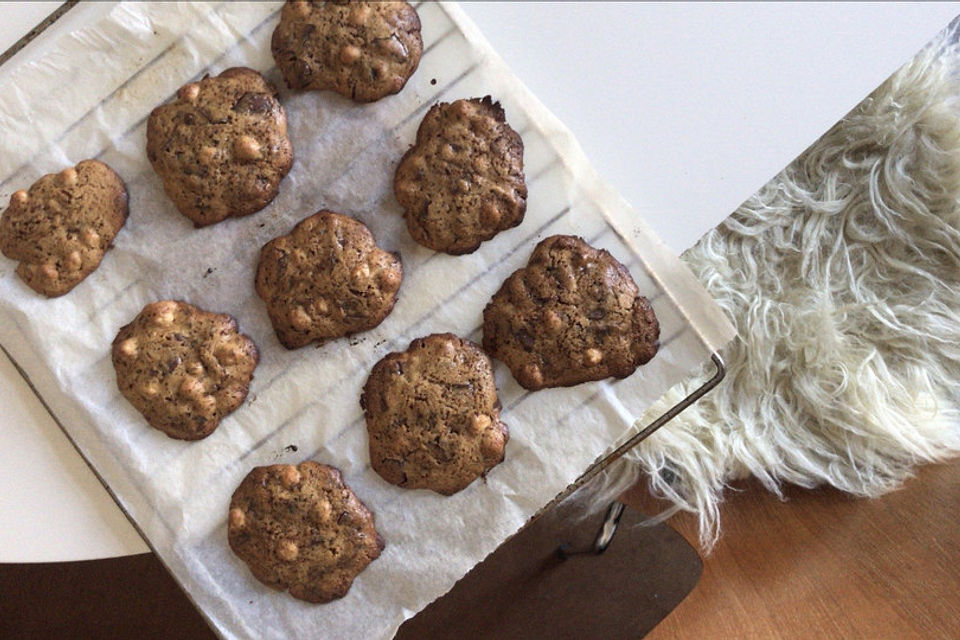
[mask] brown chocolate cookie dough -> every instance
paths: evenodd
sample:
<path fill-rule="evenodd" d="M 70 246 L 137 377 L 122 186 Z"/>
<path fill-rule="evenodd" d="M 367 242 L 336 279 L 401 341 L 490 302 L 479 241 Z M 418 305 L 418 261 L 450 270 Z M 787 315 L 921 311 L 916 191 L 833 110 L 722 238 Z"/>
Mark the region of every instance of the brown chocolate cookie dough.
<path fill-rule="evenodd" d="M 395 173 L 394 190 L 412 237 L 423 246 L 454 255 L 470 253 L 500 232 L 521 224 L 526 210 L 527 189 L 523 169 L 523 141 L 507 123 L 502 107 L 488 96 L 482 99 L 458 100 L 452 103 L 439 103 L 430 109 L 419 127 L 415 145 L 405 154 Z"/>
<path fill-rule="evenodd" d="M 314 603 L 328 602 L 345 596 L 355 579 L 382 551 L 385 545 L 374 527 L 374 516 L 343 481 L 339 469 L 306 460 L 298 466 L 284 464 L 254 468 L 233 493 L 228 516 L 228 540 L 231 548 L 259 581 L 275 589 L 286 590 L 295 598 Z"/>
<path fill-rule="evenodd" d="M 128 213 L 128 195 L 122 180 L 109 166 L 96 160 L 86 160 L 57 174 L 46 174 L 25 191 L 20 190 L 13 193 L 9 205 L 0 218 L 0 253 L 20 262 L 15 272 L 30 288 L 49 297 L 56 297 L 67 293 L 96 269 L 126 220 Z"/>
<path fill-rule="evenodd" d="M 504 460 L 508 428 L 500 419 L 500 405 L 494 380 L 491 359 L 475 344 L 451 334 L 435 334 L 413 341 L 406 352 L 389 354 L 375 365 L 365 385 L 361 399 L 368 427 L 371 467 L 388 482 L 405 488 L 426 488 L 445 495 L 455 494 Z"/>
<path fill-rule="evenodd" d="M 625 378 L 653 357 L 658 350 L 659 324 L 647 299 L 641 296 L 627 269 L 605 250 L 595 249 L 578 237 L 560 235 L 547 238 L 538 244 L 527 266 L 512 273 L 484 310 L 483 344 L 486 351 L 506 364 L 520 384 L 528 390 L 568 386 L 609 377 Z"/>
<path fill-rule="evenodd" d="M 266 304 L 269 315 L 280 342 L 289 349 L 301 347 L 313 341 L 322 342 L 374 328 L 386 318 L 395 304 L 403 275 L 400 256 L 378 248 L 368 228 L 356 219 L 329 211 L 321 211 L 298 223 L 291 233 L 272 240 L 262 248 L 256 278 L 256 291 Z"/>
<path fill-rule="evenodd" d="M 285 111 L 278 101 L 276 89 L 254 70 L 238 67 L 181 87 L 174 102 L 157 107 L 149 115 L 147 130 L 147 155 L 165 190 L 180 212 L 200 227 L 216 223 L 228 218 L 249 215 L 262 209 L 276 197 L 281 181 L 291 168 L 293 160 L 292 146 L 288 138 Z"/>
<path fill-rule="evenodd" d="M 112 359 L 121 393 L 146 419 L 151 426 L 176 439 L 191 440 L 202 439 L 214 431 L 222 418 L 236 409 L 246 398 L 258 359 L 258 352 L 252 340 L 238 332 L 236 321 L 228 315 L 208 312 L 181 301 L 161 301 L 146 305 L 133 321 L 121 328 L 112 345 Z"/>
<path fill-rule="evenodd" d="M 295 89 L 331 90 L 359 102 L 371 102 L 400 91 L 418 66 L 423 49 L 420 32 L 421 26 L 417 12 L 406 2 L 313 2 L 295 1 L 286 3 L 282 10 L 280 22 L 273 34 L 271 44 L 273 56 L 288 86 Z"/>

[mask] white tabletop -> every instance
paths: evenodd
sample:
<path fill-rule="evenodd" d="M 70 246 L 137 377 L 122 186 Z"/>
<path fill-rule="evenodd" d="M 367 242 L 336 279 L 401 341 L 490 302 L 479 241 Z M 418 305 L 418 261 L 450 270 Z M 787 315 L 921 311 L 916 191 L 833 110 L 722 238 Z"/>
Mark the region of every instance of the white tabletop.
<path fill-rule="evenodd" d="M 463 6 L 522 79 L 575 133 L 597 168 L 643 215 L 669 245 L 681 251 L 718 223 L 960 13 L 960 3 L 741 4 L 465 2 Z M 146 551 L 144 544 L 6 357 L 0 354 L 0 561 L 41 561 L 104 557 Z M 56 8 L 58 3 L 0 2 L 0 52 Z"/>

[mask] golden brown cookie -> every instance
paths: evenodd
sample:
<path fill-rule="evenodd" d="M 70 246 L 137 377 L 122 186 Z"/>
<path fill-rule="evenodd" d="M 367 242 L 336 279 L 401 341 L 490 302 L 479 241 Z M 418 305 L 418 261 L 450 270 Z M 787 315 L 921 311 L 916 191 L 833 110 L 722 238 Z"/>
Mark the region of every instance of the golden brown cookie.
<path fill-rule="evenodd" d="M 56 297 L 67 293 L 96 269 L 126 220 L 128 213 L 128 195 L 123 181 L 109 166 L 96 160 L 86 160 L 57 174 L 48 174 L 38 180 L 26 191 L 20 190 L 13 193 L 9 205 L 0 218 L 0 251 L 7 257 L 20 262 L 16 270 L 21 279 L 34 290 L 49 297 Z"/>
<path fill-rule="evenodd" d="M 448 333 L 413 340 L 406 352 L 388 354 L 374 366 L 364 388 L 361 398 L 368 430 L 371 467 L 389 483 L 408 488 L 426 488 L 448 496 L 457 493 L 504 460 L 508 428 L 500 419 L 500 405 L 494 380 L 491 360 L 476 344 Z"/>
<path fill-rule="evenodd" d="M 375 530 L 374 516 L 343 481 L 339 469 L 306 460 L 298 466 L 284 464 L 254 468 L 233 493 L 228 516 L 228 542 L 234 553 L 244 561 L 258 580 L 274 589 L 287 590 L 293 597 L 313 603 L 327 602 L 345 596 L 355 579 L 383 550 L 384 542 Z"/>
<path fill-rule="evenodd" d="M 266 304 L 269 315 L 280 342 L 290 350 L 314 341 L 319 343 L 375 328 L 386 318 L 395 304 L 403 275 L 400 255 L 379 249 L 368 228 L 362 223 L 347 216 L 324 210 L 301 221 L 290 234 L 273 239 L 262 248 L 256 278 L 256 291 Z"/>
<path fill-rule="evenodd" d="M 500 232 L 521 224 L 526 210 L 527 189 L 523 169 L 523 143 L 521 137 L 507 124 L 503 108 L 488 96 L 482 99 L 458 100 L 452 103 L 439 103 L 430 109 L 419 127 L 415 144 L 403 157 L 395 173 L 394 189 L 398 201 L 404 209 L 404 215 L 410 234 L 422 246 L 455 255 L 470 253 Z"/>
<path fill-rule="evenodd" d="M 214 431 L 222 418 L 240 406 L 246 397 L 258 359 L 258 352 L 252 340 L 238 332 L 237 323 L 231 316 L 205 311 L 182 301 L 161 301 L 146 305 L 133 321 L 121 328 L 112 345 L 112 359 L 121 393 L 146 419 L 151 426 L 176 439 L 191 440 L 202 439 Z"/>
<path fill-rule="evenodd" d="M 280 182 L 290 170 L 293 160 L 292 146 L 288 138 L 285 111 L 278 101 L 276 89 L 254 70 L 238 67 L 181 87 L 174 102 L 157 107 L 149 115 L 147 130 L 147 155 L 167 194 L 181 212 L 199 227 L 217 223 L 229 217 L 245 216 L 261 210 L 277 196 Z"/>
<path fill-rule="evenodd" d="M 568 386 L 609 377 L 625 378 L 653 357 L 658 350 L 659 324 L 647 299 L 641 296 L 628 270 L 607 251 L 595 249 L 578 237 L 558 235 L 546 238 L 537 245 L 527 266 L 513 273 L 495 294 L 484 310 L 483 345 L 486 351 L 507 365 L 519 383 L 528 390 Z"/>
<path fill-rule="evenodd" d="M 359 102 L 371 102 L 400 91 L 417 68 L 423 50 L 420 20 L 415 10 L 406 2 L 315 2 L 295 1 L 286 3 L 282 9 L 280 22 L 273 33 L 271 44 L 272 53 L 287 85 L 294 89 L 331 90 Z"/>

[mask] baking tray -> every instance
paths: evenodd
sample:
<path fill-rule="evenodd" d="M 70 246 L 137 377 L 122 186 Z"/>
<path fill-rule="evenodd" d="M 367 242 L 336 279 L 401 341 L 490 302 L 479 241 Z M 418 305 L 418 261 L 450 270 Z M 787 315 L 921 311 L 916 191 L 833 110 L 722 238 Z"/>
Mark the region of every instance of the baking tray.
<path fill-rule="evenodd" d="M 63 299 L 45 300 L 25 288 L 13 275 L 13 262 L 0 262 L 0 345 L 24 374 L 61 427 L 214 628 L 223 637 L 284 637 L 305 632 L 326 637 L 389 637 L 400 623 L 439 595 L 579 477 L 596 459 L 609 460 L 610 445 L 637 434 L 636 418 L 666 390 L 710 358 L 735 333 L 695 279 L 624 202 L 598 178 L 569 132 L 516 79 L 456 5 L 418 3 L 426 50 L 417 73 L 400 95 L 363 108 L 328 94 L 282 94 L 298 159 L 277 200 L 261 214 L 223 224 L 214 234 L 194 230 L 172 209 L 143 155 L 143 131 L 146 114 L 186 82 L 237 64 L 255 67 L 281 86 L 267 46 L 280 6 L 275 3 L 158 3 L 74 8 L 66 15 L 85 27 L 33 45 L 48 51 L 43 59 L 0 70 L 0 115 L 7 116 L 0 167 L 0 198 L 44 174 L 87 157 L 99 157 L 121 172 L 131 192 L 131 219 L 98 271 Z M 381 481 L 366 464 L 366 438 L 357 398 L 368 368 L 388 351 L 403 349 L 413 337 L 448 330 L 478 341 L 481 307 L 508 274 L 525 263 L 535 243 L 552 233 L 577 233 L 624 261 L 656 311 L 662 327 L 661 353 L 630 378 L 532 394 L 519 387 L 500 364 L 495 371 L 511 436 L 506 459 L 487 479 L 450 498 L 397 489 Z M 308 605 L 260 586 L 226 547 L 225 516 L 230 491 L 253 465 L 309 459 L 335 464 L 376 514 L 388 547 L 343 600 L 323 606 Z M 395 162 L 411 142 L 422 114 L 436 101 L 488 94 L 503 101 L 511 125 L 523 135 L 530 201 L 524 224 L 484 245 L 476 254 L 455 259 L 418 248 L 406 235 L 389 187 Z M 200 444 L 175 443 L 150 430 L 117 393 L 108 354 L 111 337 L 146 301 L 180 296 L 207 308 L 232 313 L 261 348 L 262 360 L 247 403 Z M 403 253 L 406 271 L 401 303 L 377 330 L 318 348 L 287 352 L 278 346 L 251 285 L 258 247 L 322 205 L 356 215 L 370 226 L 381 244 Z M 323 186 L 311 183 L 322 162 L 337 164 Z M 80 11 L 98 15 L 85 25 Z M 304 143 L 320 135 L 326 146 Z"/>

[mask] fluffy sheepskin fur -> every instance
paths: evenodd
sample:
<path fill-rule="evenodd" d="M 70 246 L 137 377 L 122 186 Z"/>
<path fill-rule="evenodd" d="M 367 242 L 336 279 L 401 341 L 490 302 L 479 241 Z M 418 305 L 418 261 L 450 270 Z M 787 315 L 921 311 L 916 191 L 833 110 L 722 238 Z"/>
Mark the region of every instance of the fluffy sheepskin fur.
<path fill-rule="evenodd" d="M 943 460 L 960 452 L 960 128 L 960 53 L 953 25 L 682 257 L 734 322 L 741 338 L 723 352 L 729 373 L 720 387 L 643 443 L 607 479 L 602 493 L 606 498 L 645 475 L 652 492 L 676 505 L 664 517 L 680 509 L 699 514 L 701 544 L 709 551 L 719 534 L 720 506 L 727 483 L 753 474 L 774 494 L 784 482 L 809 487 L 829 485 L 858 496 L 875 497 L 901 486 L 917 464 Z M 712 374 L 706 368 L 701 378 L 675 388 L 641 422 L 659 414 Z"/>

